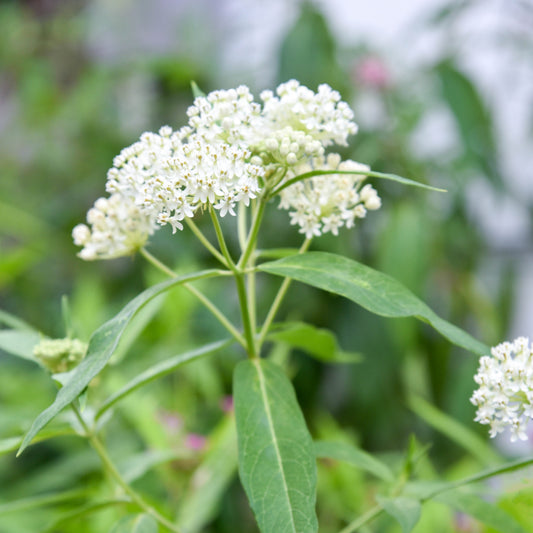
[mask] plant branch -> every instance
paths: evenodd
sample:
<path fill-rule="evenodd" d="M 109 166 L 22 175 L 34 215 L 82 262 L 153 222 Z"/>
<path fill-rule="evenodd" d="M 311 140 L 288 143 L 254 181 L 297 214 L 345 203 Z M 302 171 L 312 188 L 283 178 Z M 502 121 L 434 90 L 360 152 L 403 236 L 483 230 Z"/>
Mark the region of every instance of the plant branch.
<path fill-rule="evenodd" d="M 218 320 L 236 340 L 238 342 L 245 348 L 247 347 L 244 337 L 208 297 L 203 294 L 199 289 L 188 283 L 184 283 L 183 287 L 193 294 Z M 144 248 L 141 247 L 140 254 L 154 266 L 169 276 L 174 278 L 178 275 Z"/>
<path fill-rule="evenodd" d="M 76 405 L 72 402 L 71 406 L 77 419 L 81 425 L 89 442 L 98 455 L 103 465 L 104 469 L 110 477 L 112 477 L 115 481 L 130 498 L 135 503 L 145 512 L 149 514 L 162 525 L 174 533 L 182 533 L 180 529 L 145 501 L 123 478 L 111 459 L 104 445 L 93 431 L 89 428 L 78 409 Z"/>
<path fill-rule="evenodd" d="M 359 517 L 339 532 L 342 533 L 352 533 L 358 530 L 358 529 L 378 516 L 384 511 L 383 507 L 381 505 L 377 505 Z"/>
<path fill-rule="evenodd" d="M 278 291 L 268 312 L 260 332 L 259 337 L 257 342 L 258 350 L 259 351 L 277 312 L 288 289 L 292 281 L 291 278 L 286 277 L 283 281 Z M 312 239 L 307 238 L 303 243 L 298 252 L 300 254 L 304 253 L 309 248 Z"/>
<path fill-rule="evenodd" d="M 191 230 L 200 241 L 205 248 L 220 262 L 226 267 L 229 268 L 226 260 L 222 254 L 213 246 L 196 225 L 190 217 L 185 217 L 185 222 Z"/>

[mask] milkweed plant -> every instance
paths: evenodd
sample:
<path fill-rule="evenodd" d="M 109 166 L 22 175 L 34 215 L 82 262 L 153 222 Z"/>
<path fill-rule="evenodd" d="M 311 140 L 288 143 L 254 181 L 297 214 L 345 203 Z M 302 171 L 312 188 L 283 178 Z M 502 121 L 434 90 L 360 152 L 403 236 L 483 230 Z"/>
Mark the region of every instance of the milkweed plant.
<path fill-rule="evenodd" d="M 533 346 L 525 336 L 491 349 L 442 318 L 396 280 L 353 259 L 336 254 L 310 250 L 314 240 L 329 232 L 356 231 L 360 219 L 380 216 L 379 180 L 392 180 L 399 185 L 441 191 L 401 176 L 376 172 L 364 163 L 343 159 L 334 149 L 347 145 L 348 138 L 358 132 L 352 110 L 329 85 L 320 85 L 316 93 L 293 79 L 259 95 L 259 104 L 246 86 L 204 94 L 194 85 L 195 99 L 187 112 L 188 122 L 178 130 L 164 125 L 157 133 L 147 132 L 116 156 L 107 174 L 106 196 L 99 198 L 71 234 L 82 261 L 107 260 L 138 253 L 169 278 L 145 290 L 93 334 L 88 345 L 74 338 L 40 340 L 33 348 L 33 358 L 51 373 L 59 388 L 54 402 L 37 417 L 25 437 L 16 443 L 20 454 L 62 410 L 69 407 L 76 430 L 88 439 L 123 498 L 132 504 L 135 516 L 123 517 L 121 524 L 144 524 L 142 531 L 168 531 L 179 533 L 194 531 L 147 499 L 124 478 L 108 452 L 101 432 L 113 405 L 138 388 L 190 362 L 231 346 L 243 356 L 233 371 L 233 402 L 239 478 L 261 533 L 313 533 L 320 530 L 316 514 L 317 458 L 350 463 L 380 480 L 379 490 L 365 513 L 346 520 L 341 533 L 365 531 L 378 516 L 387 514 L 397 520 L 405 533 L 416 527 L 424 504 L 433 498 L 453 506 L 462 490 L 475 483 L 527 465 L 532 460 L 496 465 L 466 479 L 421 484 L 412 479 L 412 468 L 393 469 L 390 464 L 345 442 L 314 441 L 284 368 L 273 361 L 268 348 L 274 336 L 301 326 L 310 353 L 334 362 L 337 355 L 312 353 L 317 329 L 309 325 L 277 321 L 278 312 L 293 280 L 345 297 L 370 312 L 387 317 L 413 317 L 430 325 L 451 343 L 481 358 L 475 380 L 479 386 L 470 400 L 477 408 L 476 421 L 490 426 L 490 437 L 508 431 L 511 440 L 527 439 L 527 423 L 533 416 Z M 151 300 L 179 285 L 192 293 L 228 333 L 226 337 L 164 361 L 145 370 L 103 404 L 94 406 L 86 389 L 111 359 L 120 339 L 135 314 Z M 179 275 L 149 251 L 151 235 L 168 225 L 172 233 L 190 231 L 217 263 L 218 267 Z M 296 226 L 302 238 L 299 249 L 284 248 L 280 256 L 258 248 L 266 209 L 277 209 L 288 224 Z M 471 492 L 458 508 L 502 531 L 524 531 L 512 516 Z M 226 278 L 239 302 L 240 320 L 234 324 L 204 290 L 212 278 Z M 280 284 L 267 313 L 260 317 L 256 300 L 256 279 L 261 276 L 277 276 Z M 212 226 L 208 233 L 197 224 L 198 217 L 208 217 Z M 235 224 L 221 223 L 223 218 L 235 218 Z M 406 464 L 415 463 L 412 453 Z"/>

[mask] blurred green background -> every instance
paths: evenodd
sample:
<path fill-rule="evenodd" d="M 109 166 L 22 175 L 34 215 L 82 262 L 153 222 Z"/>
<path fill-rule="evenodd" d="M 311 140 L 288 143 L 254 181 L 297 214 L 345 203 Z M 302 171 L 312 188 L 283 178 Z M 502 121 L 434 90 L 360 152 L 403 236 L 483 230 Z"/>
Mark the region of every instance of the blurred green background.
<path fill-rule="evenodd" d="M 84 339 L 142 289 L 162 279 L 138 257 L 91 263 L 79 260 L 69 234 L 98 196 L 104 195 L 105 174 L 116 154 L 144 131 L 183 125 L 192 98 L 190 83 L 193 79 L 205 91 L 248 83 L 255 93 L 293 77 L 314 89 L 323 81 L 338 89 L 354 109 L 361 130 L 341 155 L 369 164 L 375 170 L 394 173 L 447 189 L 447 194 L 428 193 L 389 182 L 375 182 L 384 206 L 353 230 L 315 240 L 313 248 L 345 254 L 395 276 L 443 316 L 492 346 L 512 334 L 533 335 L 531 295 L 533 269 L 531 167 L 523 169 L 522 181 L 517 182 L 498 108 L 463 59 L 462 27 L 480 3 L 471 0 L 438 3 L 411 23 L 410 33 L 439 36 L 440 43 L 428 59 L 402 64 L 396 52 L 363 37 L 349 45 L 337 36 L 319 4 L 290 2 L 292 17 L 270 49 L 267 68 L 232 69 L 221 58 L 221 48 L 239 64 L 239 56 L 254 52 L 227 41 L 231 36 L 217 25 L 217 17 L 245 13 L 254 2 L 113 2 L 35 1 L 0 3 L 0 307 L 52 337 L 64 337 L 60 296 L 68 295 L 77 336 Z M 361 364 L 338 367 L 319 364 L 298 353 L 288 356 L 283 345 L 274 346 L 275 357 L 287 364 L 311 430 L 316 437 L 347 438 L 394 461 L 413 433 L 421 443 L 432 443 L 426 476 L 476 471 L 483 460 L 437 429 L 418 398 L 423 398 L 485 439 L 485 428 L 473 425 L 474 407 L 469 403 L 477 361 L 413 320 L 390 321 L 366 314 L 347 301 L 294 284 L 282 312 L 293 320 L 304 320 L 335 331 L 343 348 L 364 354 Z M 105 431 L 112 456 L 130 458 L 140 471 L 135 486 L 167 512 L 196 517 L 195 506 L 214 509 L 207 524 L 190 522 L 190 531 L 251 532 L 256 529 L 236 477 L 234 460 L 227 459 L 226 405 L 233 365 L 243 354 L 229 351 L 190 366 L 133 396 L 118 407 Z M 101 477 L 97 458 L 79 437 L 63 437 L 33 446 L 18 460 L 13 453 L 0 456 L 0 533 L 33 533 L 111 489 Z M 186 292 L 175 291 L 145 311 L 127 339 L 91 394 L 100 400 L 151 363 L 224 336 L 223 331 Z M 510 96 L 520 102 L 516 114 L 527 119 L 522 142 L 531 148 L 533 57 L 533 5 L 511 0 L 506 17 L 519 22 L 481 30 L 478 40 L 513 57 L 506 72 Z M 23 434 L 35 416 L 53 400 L 55 387 L 39 367 L 0 351 L 0 440 Z M 373 490 L 355 469 L 320 465 L 319 514 L 324 533 L 333 532 L 367 506 Z M 150 251 L 183 273 L 212 263 L 187 230 L 172 237 L 166 228 L 151 239 Z M 49 531 L 105 532 L 126 510 L 114 507 L 56 523 Z M 298 246 L 301 237 L 273 204 L 261 246 Z M 460 518 L 437 508 L 424 518 L 420 531 L 481 531 L 474 522 L 459 525 Z M 199 500 L 191 472 L 208 461 L 221 485 L 210 503 Z M 80 488 L 87 492 L 58 503 L 9 507 L 11 501 Z M 238 316 L 232 288 L 219 281 L 203 286 L 230 316 Z M 266 310 L 277 287 L 276 280 L 260 279 L 259 293 Z M 208 435 L 215 427 L 217 435 L 206 449 L 191 443 L 191 435 Z M 397 531 L 392 523 L 384 520 L 370 531 Z M 512 512 L 525 521 L 523 506 L 514 505 Z M 520 214 L 516 227 L 505 217 Z M 145 449 L 157 455 L 152 463 L 146 459 Z M 165 465 L 143 471 L 141 464 Z M 483 64 L 484 47 L 475 50 Z M 518 100 L 516 87 L 526 87 Z"/>

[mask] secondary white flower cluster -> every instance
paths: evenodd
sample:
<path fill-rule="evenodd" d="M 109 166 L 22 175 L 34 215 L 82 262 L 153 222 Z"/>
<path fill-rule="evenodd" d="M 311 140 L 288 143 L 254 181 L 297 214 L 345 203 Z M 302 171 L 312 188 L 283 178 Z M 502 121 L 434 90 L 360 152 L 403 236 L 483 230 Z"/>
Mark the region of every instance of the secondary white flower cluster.
<path fill-rule="evenodd" d="M 511 342 L 505 342 L 491 349 L 491 356 L 484 356 L 480 358 L 479 369 L 474 378 L 480 387 L 473 394 L 470 401 L 478 407 L 475 419 L 479 423 L 490 425 L 490 436 L 494 437 L 509 427 L 511 432 L 511 441 L 522 440 L 527 440 L 526 425 L 533 416 L 533 346 L 526 337 L 520 337 Z"/>
<path fill-rule="evenodd" d="M 217 209 L 220 215 L 235 214 L 235 206 L 239 203 L 246 205 L 260 194 L 264 186 L 278 186 L 301 173 L 314 169 L 369 170 L 366 166 L 349 161 L 341 163 L 338 155 L 324 157 L 325 147 L 335 143 L 345 145 L 349 135 L 358 131 L 351 110 L 338 93 L 326 85 L 320 85 L 316 93 L 292 80 L 279 86 L 275 95 L 269 90 L 261 94 L 262 105 L 254 102 L 248 87 L 214 91 L 205 96 L 197 97 L 188 111 L 188 124 L 176 132 L 166 125 L 158 133 L 144 132 L 139 141 L 121 151 L 108 172 L 106 189 L 111 197 L 99 199 L 87 214 L 87 223 L 76 226 L 73 231 L 74 243 L 84 247 L 79 255 L 85 260 L 111 258 L 130 254 L 144 245 L 151 234 L 160 226 L 169 224 L 174 231 L 183 228 L 182 221 L 207 207 Z M 336 234 L 341 226 L 349 227 L 369 209 L 377 209 L 380 205 L 379 197 L 370 186 L 361 187 L 362 176 L 327 175 L 292 185 L 283 191 L 282 206 L 289 209 L 292 223 L 300 225 L 302 232 L 309 236 L 329 231 Z"/>
<path fill-rule="evenodd" d="M 308 238 L 330 232 L 337 236 L 339 228 L 344 226 L 348 228 L 353 227 L 356 219 L 365 217 L 368 210 L 377 210 L 381 205 L 381 201 L 375 190 L 369 185 L 361 186 L 365 178 L 364 172 L 370 171 L 369 166 L 349 160 L 341 161 L 339 154 L 330 154 L 326 157 L 315 158 L 310 164 L 302 165 L 292 171 L 297 175 L 317 170 L 326 170 L 355 171 L 361 174 L 328 174 L 316 176 L 297 182 L 281 191 L 281 197 L 280 208 L 288 209 L 292 224 L 300 225 L 300 232 L 305 234 Z"/>

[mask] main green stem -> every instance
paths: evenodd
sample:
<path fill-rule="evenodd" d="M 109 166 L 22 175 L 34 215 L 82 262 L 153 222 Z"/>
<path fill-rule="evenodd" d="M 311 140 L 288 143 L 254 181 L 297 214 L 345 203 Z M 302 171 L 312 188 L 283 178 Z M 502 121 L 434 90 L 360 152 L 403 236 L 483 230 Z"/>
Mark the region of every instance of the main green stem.
<path fill-rule="evenodd" d="M 145 512 L 151 515 L 154 519 L 173 533 L 182 533 L 182 531 L 143 499 L 123 478 L 109 456 L 105 447 L 95 433 L 88 427 L 76 405 L 72 402 L 71 406 L 77 419 L 81 425 L 89 442 L 98 455 L 103 465 L 105 470 L 131 499 L 135 503 Z"/>
<path fill-rule="evenodd" d="M 227 262 L 229 268 L 232 272 L 235 279 L 238 295 L 243 325 L 244 335 L 246 342 L 246 349 L 249 357 L 253 358 L 257 357 L 255 343 L 254 333 L 252 327 L 251 311 L 248 302 L 248 298 L 245 285 L 244 274 L 240 266 L 242 257 L 237 266 L 231 256 L 227 247 L 222 230 L 217 215 L 213 208 L 210 208 L 210 213 L 221 251 Z M 261 203 L 258 208 L 261 209 Z"/>

